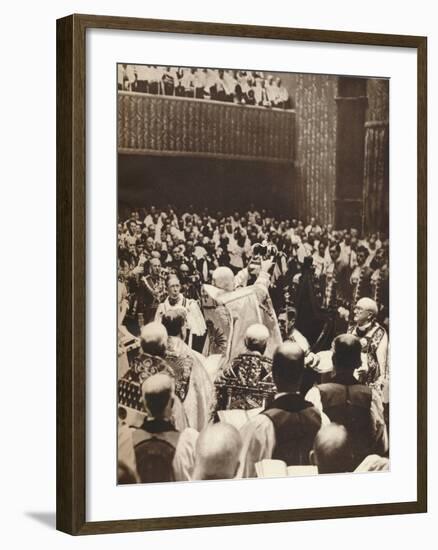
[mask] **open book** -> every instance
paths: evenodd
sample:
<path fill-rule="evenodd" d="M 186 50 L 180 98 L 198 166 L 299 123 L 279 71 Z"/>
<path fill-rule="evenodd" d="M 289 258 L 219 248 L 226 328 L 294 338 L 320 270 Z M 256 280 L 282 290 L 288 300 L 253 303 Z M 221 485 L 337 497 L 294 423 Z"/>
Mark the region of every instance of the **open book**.
<path fill-rule="evenodd" d="M 291 477 L 303 476 L 318 475 L 318 470 L 316 466 L 306 465 L 287 466 L 285 462 L 281 460 L 269 459 L 265 459 L 255 464 L 256 473 L 259 478 Z"/>

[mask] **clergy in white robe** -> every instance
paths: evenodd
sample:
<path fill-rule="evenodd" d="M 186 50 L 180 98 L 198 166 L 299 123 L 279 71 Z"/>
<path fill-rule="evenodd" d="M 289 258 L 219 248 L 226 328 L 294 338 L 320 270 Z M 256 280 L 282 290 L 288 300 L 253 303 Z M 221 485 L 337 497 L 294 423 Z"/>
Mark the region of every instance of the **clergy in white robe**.
<path fill-rule="evenodd" d="M 272 357 L 274 350 L 281 342 L 281 336 L 276 314 L 272 306 L 268 290 L 270 278 L 269 270 L 272 265 L 272 260 L 263 260 L 261 264 L 261 269 L 255 284 L 241 288 L 235 289 L 235 279 L 231 270 L 227 267 L 219 267 L 213 273 L 213 285 L 204 285 L 202 291 L 203 308 L 208 328 L 208 336 L 203 355 L 221 354 L 227 364 L 245 350 L 245 335 L 249 326 L 260 323 L 266 326 L 269 332 L 269 337 L 265 356 Z"/>
<path fill-rule="evenodd" d="M 180 281 L 176 275 L 170 275 L 167 280 L 167 285 L 168 297 L 158 306 L 155 318 L 155 322 L 161 322 L 163 316 L 170 311 L 182 309 L 186 312 L 187 326 L 188 331 L 189 331 L 187 340 L 190 346 L 192 335 L 201 336 L 205 334 L 206 330 L 206 324 L 198 303 L 195 300 L 186 298 L 180 291 L 181 287 Z"/>
<path fill-rule="evenodd" d="M 186 315 L 184 310 L 173 309 L 164 315 L 162 321 L 168 332 L 165 360 L 172 369 L 175 376 L 175 392 L 181 401 L 186 415 L 188 426 L 198 430 L 202 430 L 212 417 L 215 403 L 215 396 L 214 387 L 205 367 L 203 356 L 190 348 L 184 341 L 186 332 Z"/>

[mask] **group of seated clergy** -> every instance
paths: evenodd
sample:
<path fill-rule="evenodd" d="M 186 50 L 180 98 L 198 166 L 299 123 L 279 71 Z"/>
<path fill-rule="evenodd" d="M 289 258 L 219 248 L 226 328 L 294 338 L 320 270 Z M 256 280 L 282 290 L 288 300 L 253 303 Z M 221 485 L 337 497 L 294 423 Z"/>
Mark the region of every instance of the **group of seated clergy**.
<path fill-rule="evenodd" d="M 362 346 L 359 338 L 352 334 L 341 334 L 333 342 L 333 374 L 328 382 L 316 384 L 304 394 L 302 384 L 306 369 L 304 349 L 297 343 L 287 339 L 275 349 L 269 371 L 274 390 L 271 398 L 239 427 L 214 415 L 215 405 L 214 376 L 223 378 L 223 371 L 213 375 L 202 355 L 190 349 L 184 342 L 184 312 L 175 310 L 166 315 L 162 323 L 152 322 L 142 328 L 140 361 L 154 364 L 154 372 L 141 383 L 141 394 L 147 413 L 142 424 L 133 427 L 121 418 L 119 422 L 119 483 L 136 483 L 257 477 L 257 464 L 270 459 L 283 461 L 286 466 L 314 466 L 320 474 L 388 469 L 388 436 L 381 395 L 377 390 L 359 382 L 356 375 L 362 364 Z M 252 349 L 244 351 L 262 359 L 268 336 L 262 325 L 248 327 L 246 339 Z M 191 363 L 177 362 L 176 356 L 191 355 Z M 192 368 L 191 373 L 183 372 L 188 363 Z"/>
<path fill-rule="evenodd" d="M 128 356 L 120 345 L 119 378 L 135 392 L 143 415 L 133 418 L 125 396 L 119 400 L 119 483 L 180 480 L 261 477 L 274 462 L 293 468 L 310 468 L 321 473 L 378 470 L 388 468 L 389 393 L 388 388 L 388 242 L 374 233 L 361 239 L 355 229 L 336 231 L 329 225 L 321 227 L 313 217 L 307 225 L 300 220 L 279 219 L 252 206 L 245 214 L 197 213 L 191 207 L 181 215 L 171 207 L 164 209 L 134 210 L 118 230 L 119 274 L 119 341 L 135 336 L 140 348 Z M 312 283 L 320 292 L 316 296 L 322 309 L 335 305 L 338 318 L 345 314 L 345 329 L 337 332 L 328 351 L 314 354 L 305 336 L 295 327 L 294 288 L 302 286 L 310 260 Z"/>

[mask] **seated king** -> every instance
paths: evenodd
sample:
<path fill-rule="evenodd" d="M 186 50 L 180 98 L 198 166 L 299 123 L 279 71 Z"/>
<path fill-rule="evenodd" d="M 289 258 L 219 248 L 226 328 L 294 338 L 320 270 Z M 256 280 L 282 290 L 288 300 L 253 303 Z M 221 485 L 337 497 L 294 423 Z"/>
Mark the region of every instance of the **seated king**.
<path fill-rule="evenodd" d="M 247 330 L 245 336 L 245 351 L 233 359 L 230 366 L 215 383 L 217 395 L 218 409 L 223 410 L 242 409 L 247 410 L 265 406 L 273 399 L 276 392 L 272 379 L 272 359 L 264 355 L 269 337 L 269 331 L 263 324 L 253 324 Z"/>

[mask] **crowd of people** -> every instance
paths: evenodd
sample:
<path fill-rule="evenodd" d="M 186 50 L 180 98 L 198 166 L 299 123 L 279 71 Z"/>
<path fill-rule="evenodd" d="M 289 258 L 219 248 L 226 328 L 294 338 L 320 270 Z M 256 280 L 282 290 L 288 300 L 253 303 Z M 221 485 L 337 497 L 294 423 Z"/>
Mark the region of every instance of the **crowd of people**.
<path fill-rule="evenodd" d="M 248 105 L 286 109 L 293 109 L 293 104 L 286 87 L 282 85 L 281 78 L 273 75 L 266 75 L 260 71 L 172 67 L 149 65 L 124 65 L 119 65 L 118 84 L 119 90 L 129 91 L 159 95 L 205 99 Z"/>
<path fill-rule="evenodd" d="M 247 211 L 228 213 L 190 207 L 181 211 L 170 205 L 164 208 L 151 207 L 129 211 L 118 223 L 119 419 L 119 483 L 256 477 L 263 462 L 267 472 L 272 461 L 282 461 L 286 467 L 313 467 L 320 473 L 363 471 L 387 469 L 389 452 L 389 380 L 388 355 L 389 303 L 389 240 L 379 232 L 362 236 L 357 228 L 334 229 L 332 225 L 275 215 L 250 205 Z"/>

